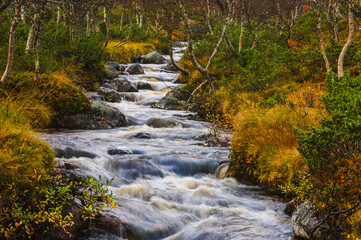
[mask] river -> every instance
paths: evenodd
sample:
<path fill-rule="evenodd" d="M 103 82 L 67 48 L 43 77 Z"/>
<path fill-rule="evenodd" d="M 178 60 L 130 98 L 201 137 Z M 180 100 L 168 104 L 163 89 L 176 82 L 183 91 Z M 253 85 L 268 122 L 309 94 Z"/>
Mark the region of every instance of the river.
<path fill-rule="evenodd" d="M 151 103 L 159 101 L 171 88 L 179 85 L 171 82 L 177 78 L 178 74 L 160 71 L 164 65 L 142 64 L 145 69 L 145 75 L 122 76 L 135 83 L 139 81 L 151 83 L 154 91 L 144 90 L 134 94 L 134 101 L 123 101 L 109 104 L 121 110 L 133 124 L 131 126 L 106 130 L 63 130 L 42 134 L 44 138 L 55 148 L 71 147 L 95 153 L 100 157 L 92 159 L 84 158 L 74 158 L 64 160 L 77 165 L 80 171 L 96 178 L 101 175 L 103 179 L 115 178 L 110 189 L 114 194 L 117 207 L 111 211 L 131 228 L 135 239 L 199 240 L 244 239 L 293 239 L 290 217 L 282 213 L 286 204 L 268 195 L 259 187 L 240 184 L 233 178 L 217 179 L 215 175 L 220 162 L 228 161 L 229 149 L 225 147 L 205 147 L 203 136 L 209 132 L 206 122 L 189 120 L 189 112 L 164 110 L 150 107 Z M 155 128 L 147 125 L 148 119 L 155 118 L 175 120 L 178 124 L 165 128 Z M 112 155 L 107 152 L 112 149 L 116 149 L 132 154 Z M 182 55 L 183 48 L 174 48 L 175 57 L 178 61 Z"/>

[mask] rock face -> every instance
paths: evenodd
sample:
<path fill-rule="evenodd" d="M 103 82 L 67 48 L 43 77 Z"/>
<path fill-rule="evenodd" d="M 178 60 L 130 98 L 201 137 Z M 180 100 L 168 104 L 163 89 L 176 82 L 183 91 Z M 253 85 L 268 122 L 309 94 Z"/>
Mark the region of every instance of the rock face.
<path fill-rule="evenodd" d="M 166 96 L 174 98 L 180 101 L 187 101 L 189 99 L 190 95 L 188 92 L 182 90 L 181 87 L 181 86 L 175 88 L 174 89 L 169 92 L 168 92 Z"/>
<path fill-rule="evenodd" d="M 121 72 L 125 70 L 125 68 L 119 64 L 115 62 L 107 62 L 104 64 L 106 68 L 108 73 L 108 77 L 107 78 L 112 80 L 119 76 L 121 73 Z"/>
<path fill-rule="evenodd" d="M 98 91 L 98 93 L 102 96 L 105 101 L 112 102 L 117 102 L 121 100 L 121 98 L 119 94 L 116 90 L 108 88 L 102 87 L 100 87 Z"/>
<path fill-rule="evenodd" d="M 306 202 L 302 204 L 293 212 L 292 217 L 292 228 L 295 235 L 295 236 L 303 238 L 308 239 L 310 238 L 310 234 L 312 230 L 319 222 L 318 218 L 316 216 L 311 204 L 308 202 Z M 327 239 L 326 234 L 327 226 L 323 225 L 317 229 L 313 234 L 312 239 L 320 240 L 325 239 Z"/>
<path fill-rule="evenodd" d="M 84 157 L 93 159 L 99 156 L 96 155 L 96 154 L 86 151 L 75 149 L 71 147 L 66 147 L 65 149 L 55 148 L 54 149 L 55 153 L 56 151 L 56 157 L 60 158 L 64 158 L 69 159 L 74 157 L 78 158 L 80 157 Z"/>
<path fill-rule="evenodd" d="M 201 32 L 206 31 L 206 28 L 201 24 L 192 24 L 194 25 L 190 25 L 190 29 L 193 34 Z"/>
<path fill-rule="evenodd" d="M 127 122 L 125 117 L 123 113 L 122 113 L 117 109 L 104 104 L 100 102 L 91 102 L 91 109 L 85 112 L 74 115 L 64 116 L 58 119 L 57 125 L 60 127 L 70 129 L 107 129 L 117 127 L 125 126 Z"/>
<path fill-rule="evenodd" d="M 181 103 L 177 99 L 172 97 L 166 96 L 167 97 L 163 97 L 156 105 L 157 109 L 158 108 L 170 110 L 176 110 L 180 108 L 181 107 Z"/>
<path fill-rule="evenodd" d="M 168 63 L 166 66 L 162 67 L 163 70 L 171 72 L 177 72 L 178 70 L 172 63 Z"/>
<path fill-rule="evenodd" d="M 292 200 L 292 201 L 289 202 L 286 206 L 284 210 L 284 214 L 285 213 L 290 216 L 292 216 L 293 213 L 296 209 L 296 202 Z"/>
<path fill-rule="evenodd" d="M 138 90 L 136 88 L 130 81 L 123 78 L 118 78 L 116 79 L 115 79 L 108 81 L 104 84 L 101 86 L 103 87 L 115 90 L 119 92 L 138 92 Z"/>
<path fill-rule="evenodd" d="M 151 85 L 151 84 L 143 82 L 138 82 L 137 87 L 138 90 L 153 90 L 152 86 Z"/>
<path fill-rule="evenodd" d="M 142 60 L 143 63 L 148 64 L 163 64 L 168 63 L 167 59 L 157 52 L 156 51 L 146 54 Z"/>
<path fill-rule="evenodd" d="M 119 155 L 128 155 L 139 154 L 143 154 L 143 152 L 138 150 L 131 150 L 115 149 L 111 149 L 107 151 L 108 154 L 112 156 Z"/>
<path fill-rule="evenodd" d="M 156 128 L 166 128 L 179 126 L 183 126 L 181 122 L 174 119 L 167 119 L 155 118 L 151 118 L 147 120 L 147 125 Z"/>
<path fill-rule="evenodd" d="M 127 72 L 131 75 L 138 75 L 145 74 L 143 67 L 139 64 L 135 64 L 130 66 L 126 69 L 126 73 Z"/>

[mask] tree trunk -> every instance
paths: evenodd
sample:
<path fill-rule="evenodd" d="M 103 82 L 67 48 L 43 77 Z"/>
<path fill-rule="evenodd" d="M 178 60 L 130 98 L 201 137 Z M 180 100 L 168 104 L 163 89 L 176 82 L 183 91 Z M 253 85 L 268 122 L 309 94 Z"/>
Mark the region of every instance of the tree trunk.
<path fill-rule="evenodd" d="M 21 19 L 24 24 L 26 20 L 26 11 L 25 6 L 22 6 L 21 9 Z"/>
<path fill-rule="evenodd" d="M 120 30 L 122 31 L 123 30 L 124 20 L 124 7 L 122 7 L 122 9 L 120 21 Z"/>
<path fill-rule="evenodd" d="M 33 45 L 34 41 L 34 31 L 35 26 L 33 23 L 32 25 L 29 32 L 28 36 L 27 41 L 25 52 L 27 54 L 29 54 L 29 52 Z"/>
<path fill-rule="evenodd" d="M 35 67 L 35 80 L 39 79 L 40 69 L 39 52 L 44 23 L 45 9 L 41 9 L 39 15 L 35 14 L 34 19 L 35 30 L 33 48 L 33 52 Z"/>
<path fill-rule="evenodd" d="M 6 84 L 8 78 L 13 66 L 14 56 L 15 38 L 15 34 L 16 30 L 19 20 L 21 10 L 21 6 L 20 4 L 16 4 L 15 7 L 15 14 L 11 24 L 10 30 L 9 43 L 8 54 L 7 65 L 5 70 L 0 81 L 2 84 Z"/>
<path fill-rule="evenodd" d="M 244 22 L 242 18 L 241 20 L 241 30 L 239 40 L 239 49 L 238 49 L 240 53 L 242 51 L 243 43 L 244 27 Z"/>
<path fill-rule="evenodd" d="M 100 8 L 96 7 L 93 9 L 92 20 L 92 24 L 96 32 L 99 32 L 99 24 L 98 17 L 99 9 Z"/>
<path fill-rule="evenodd" d="M 91 16 L 90 11 L 88 11 L 86 17 L 87 26 L 86 29 L 86 35 L 89 36 L 90 36 L 91 30 Z"/>
<path fill-rule="evenodd" d="M 212 35 L 214 34 L 213 31 L 211 24 L 210 17 L 211 17 L 210 6 L 210 2 L 211 1 L 207 0 L 207 8 L 206 19 L 207 25 L 209 29 L 210 34 Z"/>
<path fill-rule="evenodd" d="M 109 41 L 109 14 L 107 10 L 108 10 L 105 6 L 104 8 L 104 20 L 106 24 L 106 42 L 104 46 L 105 48 L 108 45 Z"/>
<path fill-rule="evenodd" d="M 322 19 L 320 10 L 317 11 L 318 18 L 318 22 L 317 26 L 319 34 L 320 42 L 320 47 L 323 57 L 323 58 L 325 62 L 327 74 L 330 70 L 330 66 L 325 49 L 324 44 L 324 38 L 322 30 Z"/>
<path fill-rule="evenodd" d="M 57 23 L 60 23 L 61 19 L 61 10 L 59 5 L 57 8 Z"/>
<path fill-rule="evenodd" d="M 344 60 L 348 49 L 351 45 L 353 40 L 354 31 L 354 27 L 353 8 L 353 2 L 349 2 L 348 5 L 348 15 L 349 29 L 349 33 L 348 38 L 339 56 L 338 61 L 338 76 L 339 78 L 343 77 L 344 73 Z"/>

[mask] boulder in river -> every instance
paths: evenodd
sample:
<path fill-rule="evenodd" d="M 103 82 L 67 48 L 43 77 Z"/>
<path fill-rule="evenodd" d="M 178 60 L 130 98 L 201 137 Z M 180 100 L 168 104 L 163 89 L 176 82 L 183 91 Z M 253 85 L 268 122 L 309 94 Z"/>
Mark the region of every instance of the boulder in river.
<path fill-rule="evenodd" d="M 114 79 L 120 75 L 123 70 L 124 72 L 125 68 L 123 66 L 113 61 L 109 62 L 107 62 L 104 64 L 107 70 L 108 74 L 108 79 Z"/>
<path fill-rule="evenodd" d="M 182 105 L 176 98 L 167 96 L 165 97 L 163 97 L 156 105 L 157 108 L 165 109 L 170 110 L 178 110 Z"/>
<path fill-rule="evenodd" d="M 98 90 L 98 93 L 102 96 L 105 101 L 112 102 L 117 102 L 121 100 L 121 98 L 119 94 L 116 90 L 104 87 L 100 87 Z"/>
<path fill-rule="evenodd" d="M 63 116 L 56 122 L 59 127 L 70 129 L 105 129 L 117 127 L 125 126 L 127 122 L 124 114 L 120 112 L 117 108 L 112 107 L 100 102 L 92 102 L 90 110 L 80 113 L 73 115 L 69 115 Z"/>
<path fill-rule="evenodd" d="M 162 67 L 162 71 L 163 70 L 171 72 L 177 72 L 178 70 L 172 63 L 168 63 L 166 66 Z"/>
<path fill-rule="evenodd" d="M 102 87 L 109 88 L 115 90 L 119 92 L 138 92 L 138 91 L 134 85 L 133 84 L 133 83 L 126 79 L 122 78 L 119 78 L 109 81 L 102 85 Z"/>
<path fill-rule="evenodd" d="M 153 90 L 152 86 L 151 85 L 151 84 L 143 82 L 138 82 L 137 85 L 137 89 L 140 90 Z"/>
<path fill-rule="evenodd" d="M 141 132 L 137 133 L 137 134 L 133 136 L 133 138 L 146 139 L 151 139 L 152 138 L 151 134 L 147 133 L 144 133 Z"/>
<path fill-rule="evenodd" d="M 143 67 L 139 64 L 135 64 L 130 66 L 126 69 L 126 73 L 127 72 L 131 75 L 140 75 L 145 74 Z"/>
<path fill-rule="evenodd" d="M 169 119 L 155 118 L 156 117 L 148 119 L 147 124 L 148 126 L 156 128 L 167 128 L 171 127 L 182 126 L 182 124 L 181 122 L 174 119 Z"/>
<path fill-rule="evenodd" d="M 154 52 L 149 53 L 143 57 L 143 63 L 148 64 L 163 64 L 168 63 L 168 60 L 163 56 L 157 52 L 156 51 L 152 51 Z"/>
<path fill-rule="evenodd" d="M 316 216 L 314 209 L 311 204 L 310 202 L 306 202 L 302 204 L 293 212 L 292 217 L 292 228 L 295 235 L 295 236 L 306 239 L 310 239 L 311 235 L 311 233 L 314 228 L 320 221 Z M 312 234 L 312 239 L 319 240 L 326 239 L 327 234 L 327 230 L 329 230 L 329 229 L 326 225 L 322 225 Z"/>
<path fill-rule="evenodd" d="M 204 27 L 202 24 L 192 24 L 191 26 L 190 24 L 190 29 L 193 34 L 206 31 L 205 25 Z"/>
<path fill-rule="evenodd" d="M 92 159 L 99 157 L 95 154 L 87 151 L 75 149 L 71 147 L 66 147 L 65 149 L 55 148 L 54 149 L 55 153 L 56 151 L 56 157 L 60 158 L 64 158 L 69 159 L 74 157 L 78 158 L 80 157 L 84 157 Z"/>
<path fill-rule="evenodd" d="M 116 155 L 127 155 L 131 154 L 129 155 L 138 154 L 143 154 L 143 152 L 138 150 L 131 150 L 115 149 L 111 149 L 107 151 L 109 155 L 113 156 Z"/>
<path fill-rule="evenodd" d="M 182 90 L 182 86 L 181 86 L 174 88 L 174 89 L 169 92 L 168 92 L 166 96 L 174 98 L 180 101 L 187 101 L 189 99 L 190 95 L 190 93 L 186 91 Z"/>

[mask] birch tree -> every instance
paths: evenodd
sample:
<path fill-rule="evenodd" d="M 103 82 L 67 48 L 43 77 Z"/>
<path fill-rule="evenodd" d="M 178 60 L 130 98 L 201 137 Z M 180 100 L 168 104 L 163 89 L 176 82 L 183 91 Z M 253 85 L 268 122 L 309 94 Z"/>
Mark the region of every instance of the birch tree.
<path fill-rule="evenodd" d="M 6 84 L 6 82 L 7 82 L 13 66 L 14 58 L 15 39 L 15 35 L 17 26 L 20 19 L 21 9 L 22 5 L 22 1 L 14 1 L 14 15 L 11 23 L 10 30 L 9 40 L 8 55 L 7 63 L 6 68 L 2 76 L 0 81 L 2 84 Z"/>

